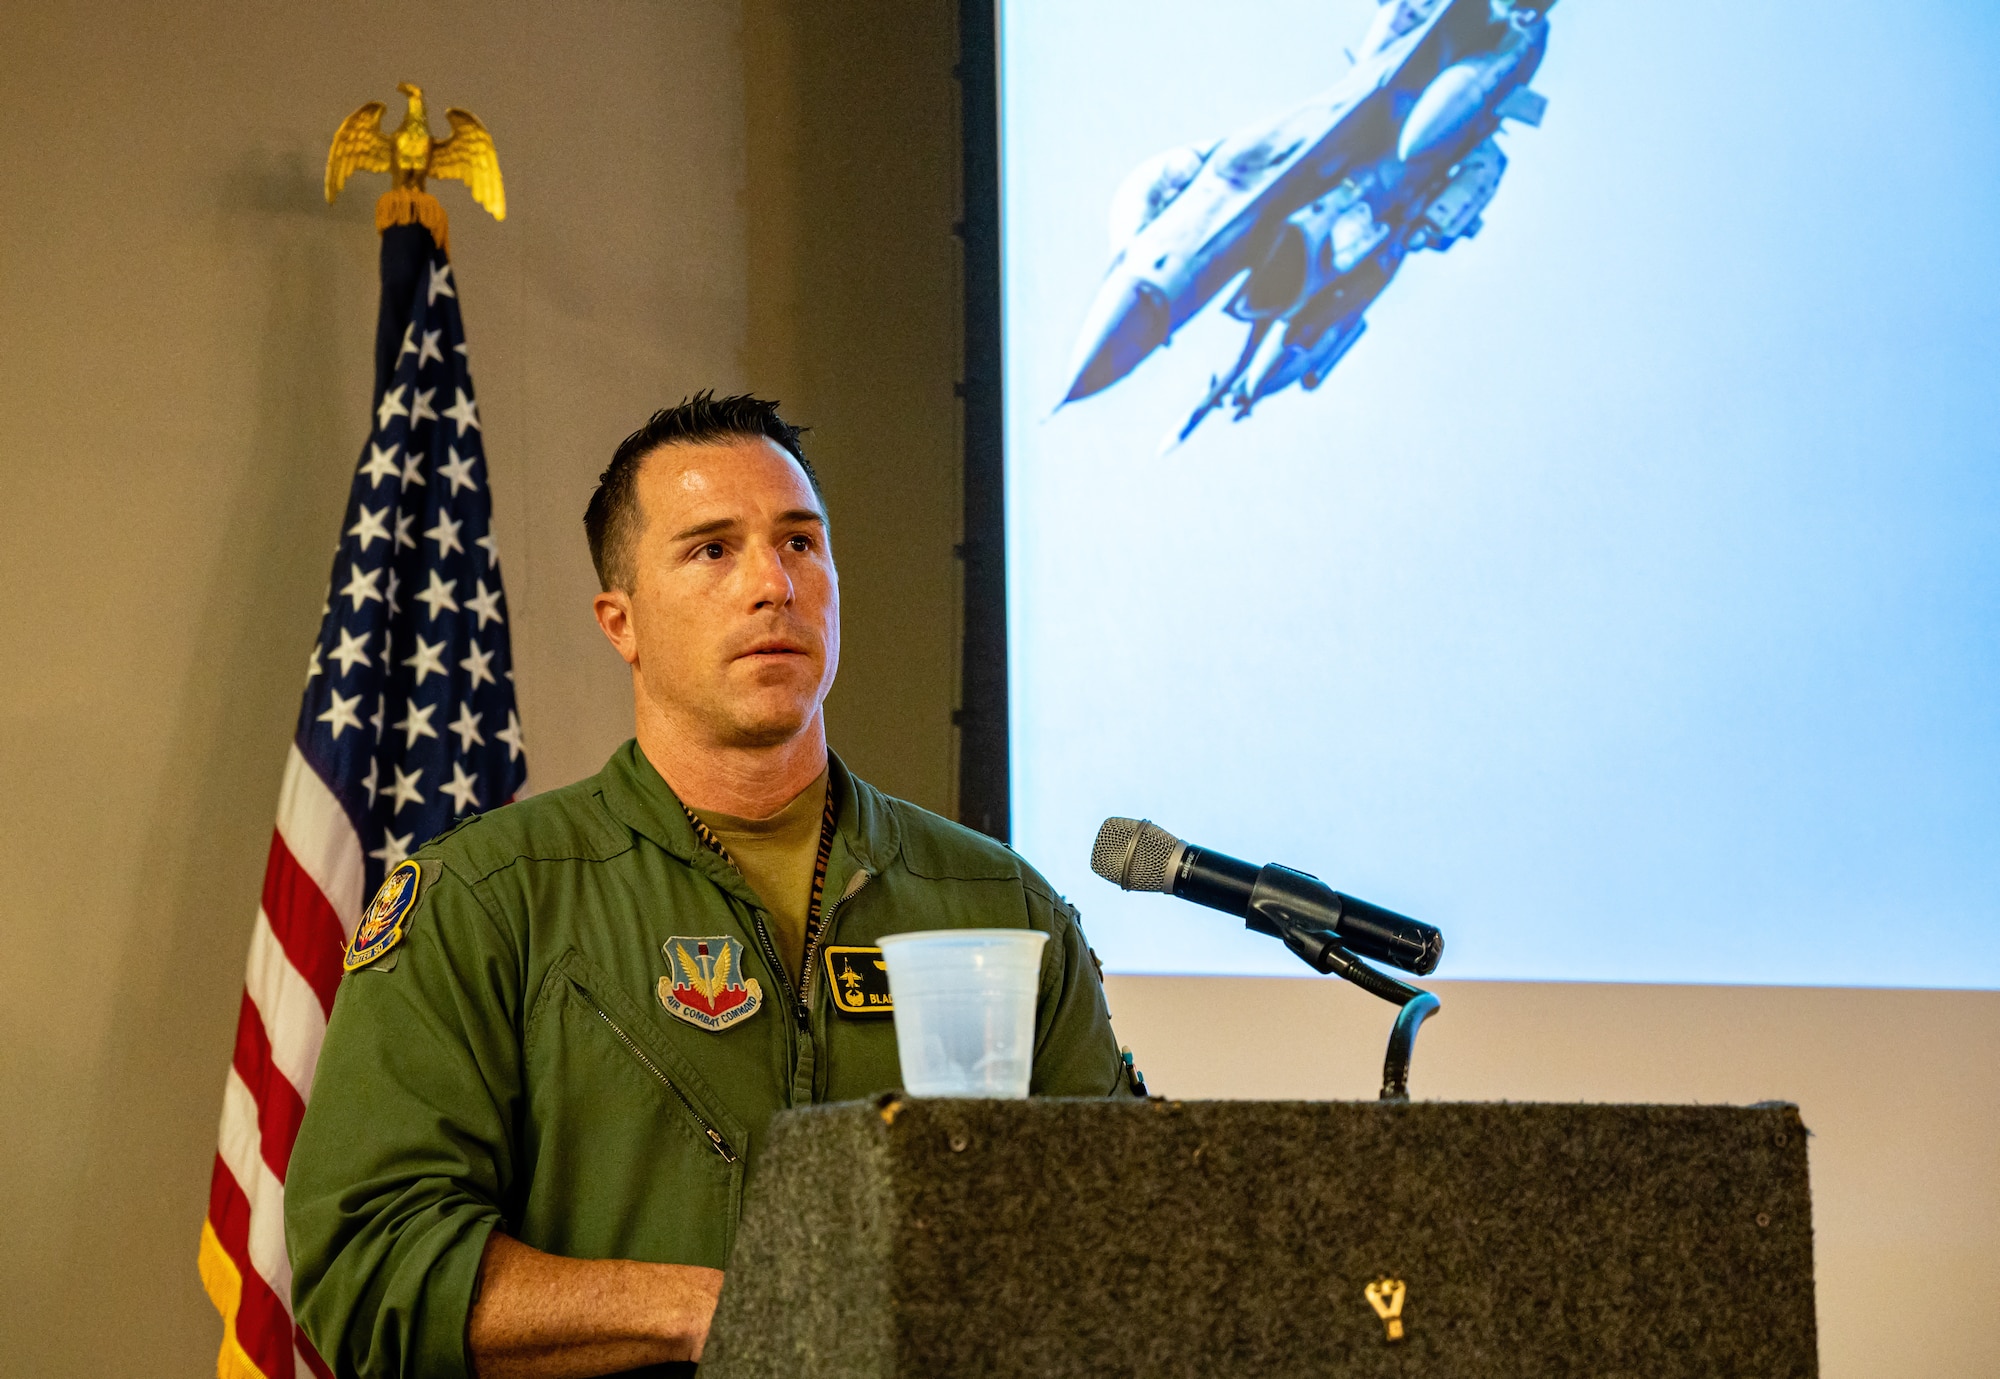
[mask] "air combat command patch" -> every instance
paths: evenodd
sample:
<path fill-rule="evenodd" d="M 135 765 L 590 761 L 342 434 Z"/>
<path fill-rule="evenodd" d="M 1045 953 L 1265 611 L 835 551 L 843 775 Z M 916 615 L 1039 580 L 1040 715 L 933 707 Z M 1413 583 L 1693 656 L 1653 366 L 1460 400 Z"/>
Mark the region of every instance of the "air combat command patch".
<path fill-rule="evenodd" d="M 658 979 L 657 997 L 668 1012 L 701 1029 L 718 1032 L 748 1018 L 761 1008 L 763 996 L 758 980 L 743 977 L 744 947 L 740 940 L 725 936 L 701 937 L 674 936 L 662 945 L 671 973 Z"/>
<path fill-rule="evenodd" d="M 891 1016 L 894 1008 L 884 961 L 879 947 L 853 947 L 831 946 L 824 950 L 829 984 L 835 1006 L 841 1013 L 851 1016 Z"/>
<path fill-rule="evenodd" d="M 421 867 L 416 861 L 405 860 L 390 871 L 363 916 L 347 948 L 343 961 L 344 971 L 352 972 L 377 960 L 396 946 L 404 937 L 405 921 L 416 901 L 422 879 Z"/>

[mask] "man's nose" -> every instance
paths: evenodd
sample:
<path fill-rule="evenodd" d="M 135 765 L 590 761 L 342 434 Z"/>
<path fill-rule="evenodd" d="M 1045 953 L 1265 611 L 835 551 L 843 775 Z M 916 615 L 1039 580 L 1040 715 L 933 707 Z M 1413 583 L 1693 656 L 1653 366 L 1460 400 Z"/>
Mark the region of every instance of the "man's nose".
<path fill-rule="evenodd" d="M 787 606 L 794 598 L 794 588 L 778 548 L 766 545 L 752 545 L 749 574 L 753 609 Z"/>

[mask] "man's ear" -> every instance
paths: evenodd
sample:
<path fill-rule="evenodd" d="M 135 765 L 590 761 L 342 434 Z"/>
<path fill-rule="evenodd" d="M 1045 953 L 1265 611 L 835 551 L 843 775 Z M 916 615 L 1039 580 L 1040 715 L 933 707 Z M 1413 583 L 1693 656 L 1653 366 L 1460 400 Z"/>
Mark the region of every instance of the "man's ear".
<path fill-rule="evenodd" d="M 609 642 L 628 665 L 636 665 L 638 658 L 638 646 L 633 622 L 630 596 L 626 591 L 613 589 L 594 596 L 592 606 L 597 622 Z"/>

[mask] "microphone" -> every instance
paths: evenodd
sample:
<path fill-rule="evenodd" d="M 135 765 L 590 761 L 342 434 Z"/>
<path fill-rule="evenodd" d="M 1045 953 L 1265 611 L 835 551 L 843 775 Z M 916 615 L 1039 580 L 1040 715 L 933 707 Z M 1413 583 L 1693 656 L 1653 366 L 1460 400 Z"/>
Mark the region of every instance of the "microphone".
<path fill-rule="evenodd" d="M 1355 952 L 1422 976 L 1435 970 L 1443 950 L 1443 934 L 1436 928 L 1336 891 L 1310 875 L 1275 864 L 1260 867 L 1186 843 L 1148 821 L 1114 817 L 1105 820 L 1092 847 L 1091 868 L 1099 876 L 1125 890 L 1166 893 L 1243 918 L 1249 928 L 1284 939 L 1286 928 L 1324 931 Z"/>

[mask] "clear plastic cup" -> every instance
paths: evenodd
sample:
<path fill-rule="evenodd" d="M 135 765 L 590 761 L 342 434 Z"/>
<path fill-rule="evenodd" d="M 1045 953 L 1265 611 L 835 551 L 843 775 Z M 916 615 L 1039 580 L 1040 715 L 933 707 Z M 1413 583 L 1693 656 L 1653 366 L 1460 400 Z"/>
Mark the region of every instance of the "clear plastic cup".
<path fill-rule="evenodd" d="M 1048 935 L 1031 929 L 957 929 L 888 935 L 880 940 L 894 1004 L 894 1024 L 905 1091 L 915 1096 L 1026 1098 L 1031 1076 L 1041 953 Z"/>

